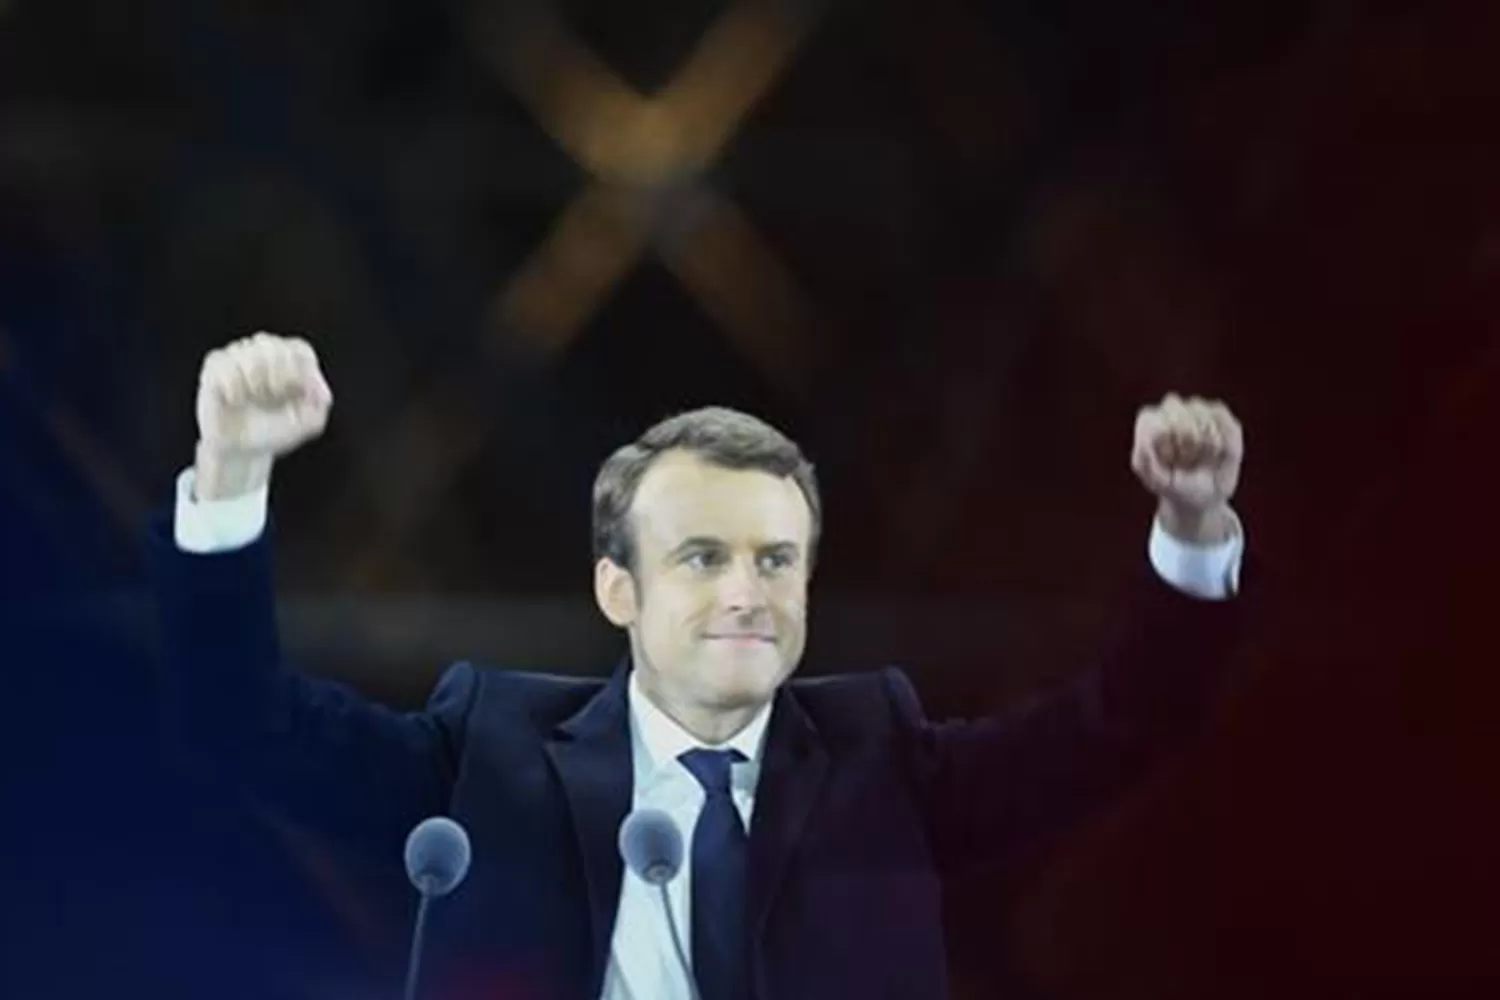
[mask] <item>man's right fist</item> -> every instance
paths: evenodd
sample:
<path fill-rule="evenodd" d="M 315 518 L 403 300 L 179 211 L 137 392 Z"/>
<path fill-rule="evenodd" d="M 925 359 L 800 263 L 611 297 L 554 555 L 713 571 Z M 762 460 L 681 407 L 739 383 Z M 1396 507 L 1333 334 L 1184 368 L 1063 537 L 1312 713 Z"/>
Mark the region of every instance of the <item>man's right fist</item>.
<path fill-rule="evenodd" d="M 333 396 L 320 370 L 314 349 L 304 340 L 260 333 L 207 353 L 201 370 L 196 409 L 201 445 L 223 456 L 276 457 L 290 452 L 325 429 Z"/>
<path fill-rule="evenodd" d="M 196 491 L 199 499 L 214 499 L 240 494 L 265 483 L 273 460 L 321 434 L 326 426 L 333 396 L 320 370 L 314 349 L 304 340 L 260 333 L 207 353 L 201 370 L 196 409 L 199 433 Z"/>

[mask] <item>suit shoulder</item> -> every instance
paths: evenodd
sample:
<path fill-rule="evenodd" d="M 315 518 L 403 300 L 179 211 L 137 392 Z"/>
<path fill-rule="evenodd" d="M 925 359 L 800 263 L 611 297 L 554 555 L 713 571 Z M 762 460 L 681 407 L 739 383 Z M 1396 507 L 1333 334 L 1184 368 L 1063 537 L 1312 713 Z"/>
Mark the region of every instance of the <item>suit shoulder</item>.
<path fill-rule="evenodd" d="M 826 738 L 836 742 L 857 743 L 869 740 L 883 740 L 891 735 L 894 699 L 911 690 L 909 681 L 899 668 L 887 667 L 881 669 L 793 680 L 789 686 L 798 703 Z"/>
<path fill-rule="evenodd" d="M 876 697 L 888 697 L 892 684 L 910 684 L 903 669 L 895 666 L 883 666 L 879 668 L 846 673 L 794 678 L 790 681 L 790 687 L 801 697 L 824 700 L 829 699 L 837 701 Z"/>
<path fill-rule="evenodd" d="M 486 719 L 506 718 L 515 721 L 528 720 L 538 727 L 547 730 L 575 714 L 606 685 L 607 678 L 586 677 L 464 662 L 451 666 L 445 678 L 460 672 L 468 673 L 475 687 L 473 711 Z"/>

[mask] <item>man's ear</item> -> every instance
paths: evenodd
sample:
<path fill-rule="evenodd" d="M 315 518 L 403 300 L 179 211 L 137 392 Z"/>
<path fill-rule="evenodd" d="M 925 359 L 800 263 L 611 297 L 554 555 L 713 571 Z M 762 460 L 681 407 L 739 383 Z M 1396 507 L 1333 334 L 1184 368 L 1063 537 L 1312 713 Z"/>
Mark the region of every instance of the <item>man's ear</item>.
<path fill-rule="evenodd" d="M 594 577 L 594 591 L 597 604 L 606 618 L 617 627 L 625 628 L 635 624 L 639 609 L 639 599 L 634 578 L 630 572 L 605 556 L 596 562 Z"/>

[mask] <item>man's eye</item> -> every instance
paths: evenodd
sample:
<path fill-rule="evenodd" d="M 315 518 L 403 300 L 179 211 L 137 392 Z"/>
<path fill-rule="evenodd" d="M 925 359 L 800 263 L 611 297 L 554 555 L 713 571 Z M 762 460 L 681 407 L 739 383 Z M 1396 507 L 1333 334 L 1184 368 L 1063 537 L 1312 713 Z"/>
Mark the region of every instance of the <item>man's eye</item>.
<path fill-rule="evenodd" d="M 718 553 L 710 551 L 697 551 L 688 555 L 685 560 L 686 564 L 695 569 L 706 569 L 717 565 L 721 560 Z"/>
<path fill-rule="evenodd" d="M 791 566 L 794 561 L 789 554 L 782 552 L 768 553 L 762 556 L 760 562 L 763 571 L 772 572 L 783 570 Z"/>

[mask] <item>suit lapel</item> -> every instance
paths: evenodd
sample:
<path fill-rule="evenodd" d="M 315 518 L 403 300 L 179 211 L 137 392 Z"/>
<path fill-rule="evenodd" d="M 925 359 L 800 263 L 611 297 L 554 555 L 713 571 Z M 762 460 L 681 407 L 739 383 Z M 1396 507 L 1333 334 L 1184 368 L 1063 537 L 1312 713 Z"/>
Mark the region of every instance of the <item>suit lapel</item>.
<path fill-rule="evenodd" d="M 554 738 L 548 741 L 545 748 L 561 781 L 570 810 L 586 883 L 593 936 L 594 984 L 601 983 L 614 929 L 624 867 L 616 845 L 617 832 L 632 804 L 634 778 L 627 698 L 628 664 L 621 664 L 607 685 L 576 714 L 559 726 Z"/>
<path fill-rule="evenodd" d="M 784 687 L 779 691 L 767 732 L 763 767 L 757 788 L 749 840 L 748 905 L 752 948 L 758 948 L 771 907 L 785 877 L 787 864 L 803 833 L 828 769 L 828 756 L 813 724 L 789 689 Z"/>

